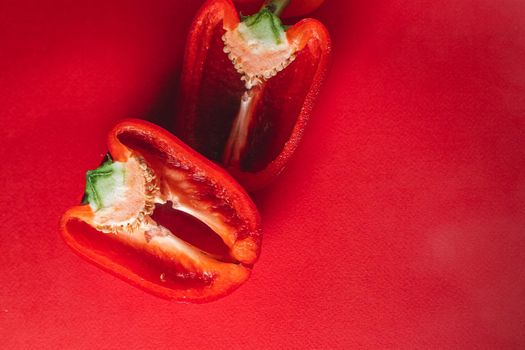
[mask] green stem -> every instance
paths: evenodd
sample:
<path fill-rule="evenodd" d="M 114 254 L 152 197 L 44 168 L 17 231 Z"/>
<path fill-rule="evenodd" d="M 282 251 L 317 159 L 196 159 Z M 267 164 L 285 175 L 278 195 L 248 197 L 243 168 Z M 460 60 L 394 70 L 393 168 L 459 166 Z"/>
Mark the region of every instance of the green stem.
<path fill-rule="evenodd" d="M 277 16 L 280 16 L 286 7 L 290 2 L 292 0 L 265 0 L 265 1 L 261 9 L 266 8 L 271 12 Z"/>

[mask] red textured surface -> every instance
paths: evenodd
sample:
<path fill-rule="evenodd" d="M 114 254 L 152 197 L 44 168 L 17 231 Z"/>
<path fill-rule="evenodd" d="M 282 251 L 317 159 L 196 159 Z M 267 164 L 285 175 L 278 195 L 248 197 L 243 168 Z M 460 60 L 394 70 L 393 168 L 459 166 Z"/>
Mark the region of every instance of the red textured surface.
<path fill-rule="evenodd" d="M 522 1 L 428 1 L 328 0 L 314 16 L 326 23 L 334 39 L 333 65 L 310 125 L 293 162 L 274 186 L 254 196 L 263 216 L 265 233 L 262 255 L 250 280 L 232 295 L 211 304 L 193 305 L 174 304 L 151 296 L 107 274 L 75 256 L 60 239 L 57 223 L 62 213 L 81 198 L 85 170 L 98 164 L 105 149 L 105 135 L 115 122 L 125 117 L 151 117 L 160 121 L 175 109 L 169 104 L 176 91 L 186 29 L 199 1 L 92 1 L 88 2 L 5 0 L 0 5 L 0 149 L 2 153 L 0 192 L 0 344 L 3 349 L 55 348 L 80 349 L 104 348 L 251 349 L 278 348 L 298 349 L 399 348 L 524 348 L 525 342 L 525 31 L 523 24 L 525 5 Z"/>

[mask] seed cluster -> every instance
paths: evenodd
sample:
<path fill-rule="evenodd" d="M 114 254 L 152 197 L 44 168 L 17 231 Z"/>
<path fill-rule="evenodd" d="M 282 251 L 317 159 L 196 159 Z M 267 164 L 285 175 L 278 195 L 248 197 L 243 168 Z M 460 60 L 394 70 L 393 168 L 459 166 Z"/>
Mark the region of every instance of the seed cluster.
<path fill-rule="evenodd" d="M 139 211 L 136 217 L 130 219 L 128 222 L 115 225 L 97 225 L 96 229 L 105 233 L 112 233 L 116 234 L 121 233 L 131 233 L 139 229 L 139 228 L 144 222 L 145 218 L 151 215 L 155 209 L 155 199 L 160 190 L 158 180 L 153 171 L 142 157 L 135 157 L 138 161 L 140 169 L 142 170 L 145 183 L 145 192 L 144 197 L 145 201 L 143 209 Z"/>
<path fill-rule="evenodd" d="M 250 89 L 255 86 L 271 78 L 284 69 L 296 59 L 296 55 L 292 54 L 275 66 L 261 71 L 249 71 L 245 66 L 242 59 L 234 53 L 236 51 L 234 46 L 229 42 L 226 35 L 222 35 L 222 40 L 224 44 L 223 52 L 227 54 L 229 59 L 238 73 L 242 75 L 241 80 L 245 82 L 246 89 Z"/>

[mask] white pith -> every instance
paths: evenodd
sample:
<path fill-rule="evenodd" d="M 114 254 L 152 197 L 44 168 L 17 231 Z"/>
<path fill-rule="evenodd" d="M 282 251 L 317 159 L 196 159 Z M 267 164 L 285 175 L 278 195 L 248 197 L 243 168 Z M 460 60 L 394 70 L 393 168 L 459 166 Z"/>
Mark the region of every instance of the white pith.
<path fill-rule="evenodd" d="M 245 86 L 247 90 L 266 81 L 287 67 L 295 58 L 296 47 L 287 40 L 286 32 L 282 32 L 278 43 L 273 40 L 261 40 L 252 35 L 246 23 L 240 22 L 234 30 L 227 30 L 222 37 L 224 44 L 224 51 L 228 56 L 238 73 L 242 75 L 241 80 L 245 81 Z"/>
<path fill-rule="evenodd" d="M 236 117 L 233 122 L 223 155 L 223 164 L 234 166 L 239 166 L 247 144 L 249 135 L 249 126 L 252 121 L 257 103 L 260 97 L 261 89 L 257 87 L 253 87 L 253 88 L 244 92 L 241 98 L 239 110 Z"/>

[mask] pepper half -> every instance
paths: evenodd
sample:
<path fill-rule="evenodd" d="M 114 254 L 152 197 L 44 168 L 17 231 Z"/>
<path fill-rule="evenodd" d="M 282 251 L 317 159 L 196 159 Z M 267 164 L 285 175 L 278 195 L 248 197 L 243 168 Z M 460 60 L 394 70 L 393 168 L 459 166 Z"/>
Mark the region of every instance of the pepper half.
<path fill-rule="evenodd" d="M 190 302 L 204 302 L 229 294 L 249 277 L 252 265 L 259 255 L 261 239 L 260 217 L 255 206 L 243 189 L 222 169 L 194 151 L 168 132 L 153 124 L 139 120 L 126 120 L 115 126 L 108 136 L 109 157 L 99 168 L 87 172 L 84 204 L 67 210 L 61 221 L 62 234 L 65 241 L 77 254 L 114 275 L 160 297 Z M 193 234 L 202 234 L 199 242 Z"/>
<path fill-rule="evenodd" d="M 230 0 L 208 0 L 201 8 L 193 22 L 187 42 L 182 77 L 180 113 L 175 126 L 176 134 L 197 151 L 226 168 L 247 190 L 252 191 L 264 187 L 280 174 L 295 151 L 302 136 L 324 77 L 330 53 L 330 39 L 326 28 L 317 20 L 305 19 L 286 29 L 276 14 L 280 9 L 278 0 L 268 1 L 258 13 L 240 19 L 234 6 Z"/>

